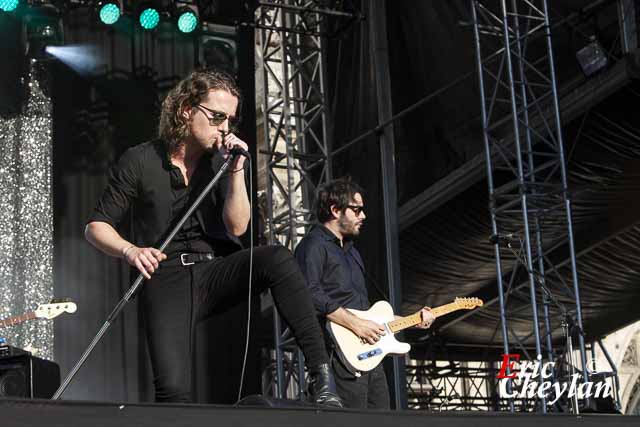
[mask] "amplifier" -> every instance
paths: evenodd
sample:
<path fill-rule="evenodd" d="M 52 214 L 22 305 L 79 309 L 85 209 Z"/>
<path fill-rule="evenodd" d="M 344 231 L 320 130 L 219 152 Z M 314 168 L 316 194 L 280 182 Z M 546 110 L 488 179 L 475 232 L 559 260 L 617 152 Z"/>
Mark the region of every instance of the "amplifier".
<path fill-rule="evenodd" d="M 1 344 L 0 345 L 0 359 L 5 357 L 16 356 L 18 355 L 31 354 L 25 350 L 15 347 L 7 345 Z"/>
<path fill-rule="evenodd" d="M 60 384 L 60 373 L 59 366 L 54 362 L 38 358 L 23 350 L 12 348 L 13 350 L 8 355 L 0 357 L 0 398 L 5 397 L 32 398 L 51 398 Z"/>

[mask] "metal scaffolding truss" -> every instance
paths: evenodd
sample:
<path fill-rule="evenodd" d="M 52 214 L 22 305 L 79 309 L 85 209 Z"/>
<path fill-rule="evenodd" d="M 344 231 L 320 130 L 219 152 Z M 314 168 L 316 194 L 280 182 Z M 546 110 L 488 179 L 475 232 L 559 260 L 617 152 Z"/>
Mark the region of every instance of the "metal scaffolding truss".
<path fill-rule="evenodd" d="M 437 360 L 425 362 L 415 361 L 408 362 L 406 366 L 407 371 L 408 407 L 412 409 L 435 411 L 504 411 L 509 409 L 510 403 L 508 399 L 499 396 L 496 375 L 499 368 L 494 362 L 474 362 Z M 514 399 L 514 406 L 516 410 L 524 412 L 533 410 L 536 402 L 531 399 Z"/>
<path fill-rule="evenodd" d="M 514 388 L 514 398 L 501 395 L 499 380 L 497 376 L 502 367 L 501 362 L 491 361 L 418 360 L 417 360 L 410 360 L 406 363 L 408 408 L 416 410 L 441 411 L 509 411 L 526 412 L 541 411 L 542 401 L 519 392 L 524 388 Z M 606 382 L 612 391 L 612 402 L 620 409 L 619 379 L 612 360 L 606 355 L 613 372 L 603 371 L 592 374 L 592 380 Z M 553 380 L 562 383 L 572 383 L 572 366 L 576 361 L 565 361 L 564 357 L 573 357 L 576 353 L 565 352 L 556 361 L 557 368 Z M 573 409 L 568 399 L 563 397 L 549 396 L 555 412 L 567 412 Z M 598 342 L 599 348 L 604 349 L 602 343 Z M 592 351 L 596 344 L 591 344 Z"/>
<path fill-rule="evenodd" d="M 572 224 L 570 193 L 567 186 L 567 176 L 547 4 L 546 0 L 503 0 L 497 1 L 471 0 L 476 48 L 486 162 L 490 199 L 490 210 L 496 266 L 501 328 L 504 354 L 508 354 L 514 341 L 525 358 L 532 360 L 538 357 L 556 361 L 557 353 L 553 350 L 552 334 L 568 324 L 575 326 L 583 382 L 588 380 L 584 338 L 582 334 L 582 319 Z M 568 258 L 567 274 L 562 274 L 549 255 L 552 249 L 564 251 Z M 543 397 L 535 406 L 547 413 L 547 403 Z M 505 275 L 511 275 L 505 290 Z M 527 348 L 535 348 L 535 354 L 529 354 Z M 515 406 L 512 400 L 509 405 L 512 411 Z"/>
<path fill-rule="evenodd" d="M 317 185 L 327 180 L 331 174 L 329 158 L 329 119 L 326 92 L 325 69 L 322 37 L 310 33 L 302 34 L 303 29 L 318 30 L 319 21 L 309 14 L 297 9 L 283 8 L 289 5 L 303 2 L 282 0 L 278 6 L 261 6 L 258 11 L 264 96 L 264 127 L 265 149 L 260 152 L 268 157 L 268 179 L 267 194 L 269 211 L 268 230 L 271 244 L 277 241 L 293 249 L 310 218 L 308 203 Z M 296 28 L 297 32 L 288 32 L 287 28 Z"/>
<path fill-rule="evenodd" d="M 311 204 L 317 187 L 331 178 L 331 153 L 329 104 L 326 89 L 325 39 L 330 33 L 329 28 L 339 30 L 356 18 L 355 14 L 347 12 L 343 3 L 340 9 L 323 6 L 327 2 L 294 0 L 258 2 L 255 27 L 259 36 L 259 59 L 262 70 L 264 148 L 259 152 L 266 157 L 266 232 L 269 244 L 281 244 L 292 250 L 311 223 Z M 304 388 L 304 366 L 300 352 L 284 352 L 282 346 L 290 346 L 292 339 L 286 331 L 283 335 L 280 319 L 274 309 L 276 376 L 272 392 L 275 397 L 293 397 Z M 297 363 L 298 387 L 290 388 L 288 379 L 295 377 L 284 373 L 286 364 L 289 368 Z"/>

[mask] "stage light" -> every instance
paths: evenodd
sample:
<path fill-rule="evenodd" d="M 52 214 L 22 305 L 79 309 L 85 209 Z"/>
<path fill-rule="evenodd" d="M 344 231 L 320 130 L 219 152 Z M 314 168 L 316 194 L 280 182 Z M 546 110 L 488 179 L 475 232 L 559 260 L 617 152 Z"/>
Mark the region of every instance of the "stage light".
<path fill-rule="evenodd" d="M 19 4 L 19 0 L 0 0 L 0 10 L 7 12 L 11 12 L 15 10 Z"/>
<path fill-rule="evenodd" d="M 576 53 L 576 57 L 585 75 L 590 76 L 607 67 L 608 63 L 608 60 L 606 52 L 601 45 L 595 36 L 591 36 L 589 44 L 588 44 Z"/>
<path fill-rule="evenodd" d="M 139 22 L 142 27 L 146 30 L 151 30 L 157 27 L 159 23 L 160 19 L 160 15 L 157 9 L 153 7 L 146 7 L 141 10 L 139 17 Z"/>
<path fill-rule="evenodd" d="M 199 27 L 199 10 L 197 5 L 193 1 L 187 0 L 179 0 L 174 3 L 172 15 L 176 21 L 179 31 L 186 34 L 194 32 Z"/>
<path fill-rule="evenodd" d="M 32 9 L 32 13 L 25 15 L 23 19 L 25 28 L 25 50 L 30 58 L 42 59 L 48 57 L 44 49 L 48 46 L 53 46 L 62 45 L 64 41 L 64 31 L 61 19 L 60 11 L 54 6 L 50 4 L 43 4 L 42 6 Z"/>
<path fill-rule="evenodd" d="M 100 19 L 104 24 L 108 25 L 112 25 L 116 23 L 119 19 L 122 13 L 121 4 L 117 1 L 112 1 L 105 0 L 97 2 L 97 9 Z"/>
<path fill-rule="evenodd" d="M 197 10 L 189 7 L 182 7 L 177 10 L 177 22 L 178 28 L 181 32 L 186 33 L 190 33 L 194 31 L 198 26 L 199 20 Z"/>

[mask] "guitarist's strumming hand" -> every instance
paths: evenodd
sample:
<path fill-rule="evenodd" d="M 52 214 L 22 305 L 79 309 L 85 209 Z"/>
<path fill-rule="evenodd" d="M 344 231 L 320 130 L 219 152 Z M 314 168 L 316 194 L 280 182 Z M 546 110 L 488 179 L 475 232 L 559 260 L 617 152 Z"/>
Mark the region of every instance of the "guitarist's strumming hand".
<path fill-rule="evenodd" d="M 418 328 L 423 329 L 428 329 L 432 324 L 435 320 L 435 316 L 432 311 L 430 307 L 424 307 L 421 309 L 421 313 L 422 323 L 421 323 L 415 326 Z"/>
<path fill-rule="evenodd" d="M 362 319 L 341 307 L 333 312 L 328 314 L 327 318 L 331 321 L 347 328 L 350 330 L 361 339 L 363 343 L 374 344 L 380 340 L 380 337 L 386 334 L 384 326 L 370 320 Z"/>
<path fill-rule="evenodd" d="M 354 316 L 357 320 L 352 323 L 352 327 L 350 328 L 356 335 L 362 339 L 362 341 L 372 345 L 379 341 L 381 336 L 386 334 L 384 326 L 372 321 L 358 318 Z"/>

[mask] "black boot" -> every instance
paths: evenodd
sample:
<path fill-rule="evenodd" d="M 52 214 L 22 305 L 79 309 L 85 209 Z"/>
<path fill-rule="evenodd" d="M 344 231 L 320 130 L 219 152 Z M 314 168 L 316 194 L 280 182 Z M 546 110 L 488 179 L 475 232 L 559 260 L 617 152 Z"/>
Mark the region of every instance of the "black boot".
<path fill-rule="evenodd" d="M 314 367 L 309 367 L 309 374 L 308 393 L 310 401 L 317 404 L 321 404 L 329 406 L 342 408 L 344 405 L 340 398 L 335 392 L 335 385 L 332 380 L 332 375 L 329 364 L 325 363 Z"/>

